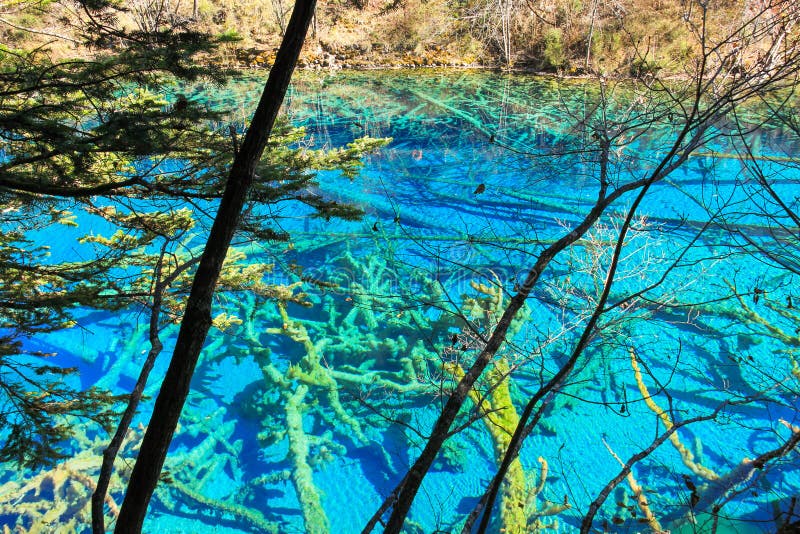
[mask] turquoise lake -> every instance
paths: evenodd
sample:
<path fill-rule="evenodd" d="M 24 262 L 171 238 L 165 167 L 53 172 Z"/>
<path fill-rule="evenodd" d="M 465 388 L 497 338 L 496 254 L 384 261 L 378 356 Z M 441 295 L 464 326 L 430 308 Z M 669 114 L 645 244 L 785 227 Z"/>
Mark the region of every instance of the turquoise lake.
<path fill-rule="evenodd" d="M 313 306 L 279 306 L 244 292 L 218 295 L 214 311 L 238 318 L 227 330 L 211 330 L 165 469 L 170 473 L 152 499 L 145 532 L 359 532 L 417 457 L 460 368 L 467 368 L 542 250 L 577 227 L 596 201 L 600 184 L 595 134 L 603 112 L 612 131 L 661 109 L 624 85 L 603 88 L 609 107 L 601 110 L 599 83 L 481 72 L 400 71 L 332 74 L 297 73 L 285 106 L 290 123 L 306 128 L 306 147 L 339 147 L 361 136 L 392 138 L 386 147 L 366 157 L 360 176 L 351 181 L 330 170 L 318 173 L 318 190 L 366 211 L 362 222 L 310 219 L 304 209 L 289 203 L 268 208 L 276 227 L 292 235 L 288 243 L 236 243 L 249 260 L 276 264 L 264 281 L 305 290 Z M 689 424 L 631 469 L 657 521 L 675 532 L 770 532 L 800 514 L 800 453 L 792 451 L 753 473 L 745 462 L 784 444 L 800 424 L 800 311 L 800 231 L 758 186 L 758 170 L 797 213 L 800 202 L 800 137 L 779 123 L 759 124 L 759 108 L 742 106 L 738 119 L 747 131 L 739 136 L 730 116 L 717 119 L 705 143 L 646 194 L 634 220 L 605 313 L 577 365 L 523 445 L 517 472 L 527 488 L 523 511 L 531 531 L 576 532 L 590 504 L 628 458 L 646 448 L 670 424 L 709 414 L 726 402 L 714 419 Z M 516 411 L 566 362 L 600 293 L 618 231 L 636 193 L 623 195 L 582 239 L 556 256 L 543 272 L 495 365 L 478 385 L 486 405 L 507 416 L 506 391 Z M 476 408 L 475 395 L 463 408 L 462 430 L 448 440 L 419 492 L 407 524 L 407 532 L 457 532 L 496 472 L 496 436 L 505 431 L 495 414 L 464 424 Z M 147 313 L 134 308 L 118 313 L 81 310 L 77 327 L 27 341 L 28 348 L 58 353 L 58 364 L 80 367 L 82 386 L 100 385 L 122 394 L 132 388 L 148 348 Z M 40 473 L 0 466 L 0 498 L 2 523 L 33 528 L 24 503 L 51 502 L 52 513 L 39 532 L 89 532 L 81 522 L 107 435 L 88 424 L 71 460 Z M 676 132 L 665 115 L 614 139 L 608 157 L 611 188 L 651 172 L 667 154 Z M 651 526 L 627 479 L 612 491 L 593 523 L 596 532 L 651 532 Z M 254 75 L 223 86 L 186 87 L 187 96 L 246 119 L 264 82 Z M 177 324 L 163 329 L 164 348 L 145 392 L 153 399 L 167 364 Z M 82 253 L 70 231 L 51 245 L 54 259 Z M 123 455 L 130 463 L 142 430 L 135 430 Z M 134 424 L 146 425 L 151 404 L 147 402 Z M 118 480 L 111 496 L 121 504 L 124 488 Z M 503 529 L 499 502 L 492 532 Z M 301 492 L 322 507 L 302 506 Z M 754 150 L 750 161 L 741 150 L 745 144 Z M 296 475 L 310 467 L 311 482 Z M 326 289 L 308 280 L 331 282 Z"/>

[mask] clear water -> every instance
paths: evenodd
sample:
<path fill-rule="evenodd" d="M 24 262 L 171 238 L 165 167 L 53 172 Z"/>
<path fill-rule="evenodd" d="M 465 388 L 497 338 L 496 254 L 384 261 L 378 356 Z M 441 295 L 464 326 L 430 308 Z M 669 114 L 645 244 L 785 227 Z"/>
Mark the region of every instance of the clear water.
<path fill-rule="evenodd" d="M 303 266 L 303 275 L 338 283 L 326 292 L 306 283 L 313 307 L 288 306 L 288 316 L 306 327 L 314 352 L 291 338 L 275 304 L 244 294 L 218 296 L 215 311 L 239 316 L 244 322 L 224 332 L 212 330 L 166 466 L 173 482 L 161 484 L 151 504 L 146 532 L 305 532 L 323 524 L 333 533 L 358 532 L 415 459 L 453 381 L 442 362 L 470 363 L 484 333 L 497 321 L 497 305 L 468 314 L 469 327 L 452 315 L 486 294 L 480 288 L 501 289 L 506 302 L 543 248 L 575 227 L 597 196 L 598 170 L 593 156 L 581 152 L 587 133 L 572 126 L 598 100 L 598 85 L 520 76 L 419 72 L 299 74 L 288 98 L 287 114 L 293 124 L 306 126 L 309 146 L 337 147 L 363 135 L 393 138 L 386 148 L 366 158 L 362 176 L 351 182 L 332 172 L 321 172 L 318 187 L 336 198 L 362 206 L 367 216 L 358 224 L 310 219 L 296 205 L 274 208 L 280 225 L 292 233 L 292 247 L 263 243 L 244 246 L 252 259 Z M 791 433 L 778 419 L 798 426 L 800 379 L 792 373 L 799 315 L 785 304 L 790 296 L 800 303 L 794 278 L 765 255 L 742 254 L 746 239 L 797 254 L 798 228 L 776 231 L 776 222 L 758 213 L 764 205 L 740 159 L 732 158 L 734 143 L 720 139 L 705 148 L 647 194 L 609 301 L 614 303 L 668 275 L 644 300 L 608 313 L 565 388 L 550 403 L 541 422 L 526 441 L 520 460 L 537 511 L 568 502 L 569 509 L 542 516 L 528 509 L 530 519 L 563 532 L 576 531 L 591 501 L 621 468 L 608 449 L 624 460 L 648 446 L 664 426 L 642 399 L 629 354 L 635 351 L 653 400 L 677 422 L 708 414 L 721 402 L 757 398 L 726 407 L 715 420 L 695 423 L 676 432 L 695 461 L 730 481 L 743 460 L 779 447 Z M 599 290 L 622 213 L 633 198 L 624 196 L 586 239 L 560 255 L 544 273 L 500 357 L 512 366 L 510 392 L 517 411 L 569 356 Z M 80 366 L 82 386 L 96 384 L 122 392 L 132 387 L 148 348 L 145 315 L 135 309 L 118 315 L 85 311 L 76 328 L 31 341 L 31 347 L 59 353 L 60 364 Z M 411 512 L 409 531 L 456 531 L 495 471 L 492 433 L 481 420 L 452 437 L 427 477 Z M 22 504 L 54 501 L 45 530 L 81 523 L 90 490 L 78 473 L 95 478 L 105 435 L 88 425 L 72 459 L 45 473 L 19 472 L 6 465 L 0 479 L 1 522 L 31 525 Z M 709 531 L 713 484 L 690 471 L 669 441 L 632 469 L 662 526 L 677 531 Z M 800 489 L 797 452 L 792 452 L 749 479 L 728 485 L 718 531 L 771 532 Z M 800 177 L 795 159 L 799 141 L 775 126 L 755 133 L 762 155 L 783 158 L 760 161 L 779 191 L 798 201 Z M 621 180 L 646 173 L 663 154 L 673 130 L 655 127 L 615 155 L 612 177 Z M 222 87 L 191 87 L 188 95 L 246 118 L 263 81 L 252 77 Z M 627 481 L 617 486 L 595 522 L 611 532 L 648 531 Z M 166 345 L 146 392 L 154 398 L 177 329 L 169 326 L 162 335 Z M 305 520 L 297 491 L 317 496 L 323 516 Z M 314 487 L 296 482 L 298 450 L 307 455 Z M 697 525 L 686 521 L 692 494 L 688 480 L 699 489 Z M 52 251 L 55 258 L 75 253 L 77 245 L 65 239 Z M 622 117 L 632 97 L 621 90 L 615 112 Z M 278 268 L 268 281 L 289 284 L 296 280 Z M 540 482 L 540 456 L 550 467 L 539 494 L 532 491 Z M 694 240 L 711 210 L 718 215 L 704 234 Z M 296 368 L 319 372 L 315 380 L 299 380 Z M 303 429 L 286 430 L 299 415 Z M 148 404 L 136 422 L 147 424 Z M 754 288 L 767 291 L 754 303 Z M 730 298 L 732 285 L 745 297 Z M 123 500 L 119 482 L 112 497 Z"/>

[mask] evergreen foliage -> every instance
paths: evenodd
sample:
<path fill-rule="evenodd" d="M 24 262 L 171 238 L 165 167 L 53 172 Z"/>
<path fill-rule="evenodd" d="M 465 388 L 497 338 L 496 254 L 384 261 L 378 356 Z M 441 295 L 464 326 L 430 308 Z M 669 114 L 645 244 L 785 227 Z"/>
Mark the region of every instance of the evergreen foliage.
<path fill-rule="evenodd" d="M 178 84 L 202 79 L 216 84 L 228 78 L 233 71 L 215 66 L 208 56 L 231 36 L 211 36 L 192 29 L 188 21 L 167 17 L 145 28 L 127 29 L 120 19 L 127 14 L 122 3 L 89 0 L 75 3 L 29 3 L 17 5 L 41 20 L 68 11 L 79 17 L 70 21 L 71 35 L 91 57 L 71 58 L 46 46 L 30 50 L 0 50 L 0 259 L 0 401 L 5 425 L 0 430 L 0 460 L 35 466 L 53 462 L 61 456 L 60 448 L 74 431 L 70 416 L 89 417 L 108 427 L 120 398 L 95 389 L 81 391 L 75 387 L 74 369 L 65 369 L 47 360 L 52 355 L 29 349 L 28 340 L 40 334 L 77 326 L 73 312 L 82 308 L 117 310 L 132 306 L 150 306 L 156 286 L 166 285 L 162 304 L 166 320 L 178 320 L 207 224 L 207 208 L 221 197 L 226 176 L 238 143 L 236 128 L 224 126 L 224 114 L 181 96 Z M 304 133 L 281 123 L 257 169 L 259 178 L 250 201 L 260 203 L 298 201 L 309 205 L 319 217 L 358 218 L 361 210 L 307 192 L 314 183 L 312 168 L 337 169 L 353 177 L 363 153 L 381 143 L 373 140 L 358 141 L 348 148 L 327 153 L 296 148 Z M 221 288 L 270 292 L 261 279 L 271 266 L 261 264 L 235 267 L 240 256 L 230 258 L 220 282 Z M 241 227 L 242 239 L 288 240 L 261 209 L 249 209 Z M 35 233 L 77 238 L 72 258 L 55 257 L 31 235 Z M 92 228 L 80 228 L 77 221 L 93 221 Z"/>

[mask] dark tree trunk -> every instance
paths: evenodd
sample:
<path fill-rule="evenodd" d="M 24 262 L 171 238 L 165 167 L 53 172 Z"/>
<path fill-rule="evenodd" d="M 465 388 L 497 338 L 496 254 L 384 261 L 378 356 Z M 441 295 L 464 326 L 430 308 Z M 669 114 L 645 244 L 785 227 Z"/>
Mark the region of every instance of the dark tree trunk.
<path fill-rule="evenodd" d="M 190 382 L 201 350 L 211 323 L 211 305 L 215 287 L 226 255 L 254 177 L 256 166 L 262 155 L 282 103 L 314 12 L 315 0 L 297 0 L 285 35 L 258 105 L 240 148 L 235 157 L 221 202 L 195 275 L 173 355 L 159 394 L 130 479 L 115 530 L 119 534 L 140 532 L 151 496 L 156 487 L 163 464 L 189 390 Z"/>

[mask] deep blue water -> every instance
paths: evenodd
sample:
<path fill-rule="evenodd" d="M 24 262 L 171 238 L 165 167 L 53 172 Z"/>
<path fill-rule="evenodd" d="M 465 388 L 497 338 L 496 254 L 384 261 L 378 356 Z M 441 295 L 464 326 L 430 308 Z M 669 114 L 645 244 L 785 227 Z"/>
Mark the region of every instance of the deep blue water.
<path fill-rule="evenodd" d="M 308 385 L 293 369 L 309 370 L 309 350 L 288 336 L 276 306 L 245 293 L 219 296 L 215 308 L 244 320 L 224 333 L 212 329 L 167 466 L 174 484 L 162 484 L 151 505 L 147 532 L 258 532 L 269 522 L 280 532 L 309 532 L 292 478 L 298 446 L 306 450 L 315 488 L 331 533 L 359 532 L 417 455 L 453 380 L 441 367 L 444 362 L 469 364 L 481 342 L 453 314 L 483 295 L 477 285 L 502 289 L 506 303 L 543 248 L 575 227 L 597 198 L 599 169 L 589 130 L 580 125 L 599 98 L 596 84 L 483 73 L 393 72 L 298 76 L 289 97 L 287 115 L 293 124 L 306 127 L 309 147 L 337 147 L 363 135 L 393 138 L 385 148 L 367 157 L 361 175 L 352 182 L 329 170 L 319 174 L 319 190 L 365 209 L 364 221 L 353 223 L 308 219 L 303 209 L 290 204 L 270 208 L 282 227 L 291 233 L 293 245 L 260 243 L 245 247 L 250 259 L 277 263 L 267 280 L 280 285 L 297 281 L 281 267 L 297 262 L 306 276 L 337 282 L 338 288 L 325 290 L 305 284 L 313 307 L 287 306 L 288 316 L 305 325 L 327 381 Z M 800 300 L 794 276 L 767 253 L 750 253 L 753 242 L 785 258 L 797 258 L 799 229 L 762 213 L 773 209 L 736 153 L 737 139 L 714 138 L 647 194 L 626 245 L 610 304 L 661 281 L 641 298 L 609 311 L 567 383 L 525 443 L 520 459 L 531 497 L 528 517 L 567 533 L 576 530 L 589 504 L 620 468 L 609 449 L 624 460 L 646 447 L 664 428 L 638 388 L 629 355 L 634 350 L 652 399 L 676 422 L 708 414 L 721 402 L 732 402 L 714 420 L 695 423 L 676 432 L 696 461 L 728 481 L 743 461 L 780 446 L 791 434 L 779 419 L 798 426 L 800 376 L 792 375 L 800 317 L 786 299 Z M 598 296 L 622 215 L 634 197 L 629 194 L 613 205 L 586 239 L 560 254 L 544 272 L 500 357 L 512 366 L 510 392 L 517 411 L 567 359 Z M 57 352 L 60 364 L 81 366 L 80 383 L 125 391 L 132 386 L 147 350 L 147 316 L 137 309 L 115 314 L 86 311 L 78 316 L 79 327 L 29 341 L 31 348 Z M 451 438 L 426 479 L 409 519 L 423 532 L 458 530 L 495 471 L 492 435 L 480 420 Z M 708 531 L 714 483 L 691 471 L 669 441 L 632 469 L 658 521 L 675 532 Z M 797 452 L 792 452 L 751 477 L 725 486 L 719 532 L 771 532 L 800 489 Z M 0 479 L 0 502 L 69 501 L 51 525 L 81 520 L 85 485 L 25 472 L 21 481 L 37 481 L 24 492 L 12 482 L 20 475 L 9 466 Z M 663 157 L 676 131 L 665 123 L 637 130 L 636 139 L 620 138 L 609 175 L 613 185 L 646 175 Z M 755 161 L 795 208 L 800 193 L 796 138 L 776 126 L 752 134 L 761 156 L 780 157 Z M 627 481 L 616 488 L 595 521 L 614 533 L 647 530 Z M 258 77 L 219 88 L 196 88 L 187 94 L 245 118 L 260 90 Z M 88 426 L 75 458 L 62 467 L 95 477 L 103 434 Z M 177 328 L 170 325 L 161 333 L 166 345 L 146 392 L 154 398 Z M 499 308 L 467 313 L 472 330 L 484 334 L 496 322 Z M 301 396 L 302 434 L 291 444 L 286 407 Z M 632 121 L 630 94 L 620 89 L 608 114 Z M 53 261 L 76 253 L 76 243 L 64 238 L 52 246 Z M 687 479 L 700 490 L 696 526 L 687 520 L 693 493 Z M 550 516 L 540 512 L 566 501 L 571 506 Z M 550 468 L 538 494 L 541 457 Z M 36 495 L 36 484 L 56 490 Z M 147 404 L 137 422 L 147 423 Z M 755 303 L 754 288 L 766 291 Z M 121 484 L 112 495 L 121 503 Z M 17 516 L 0 517 L 13 526 Z"/>

